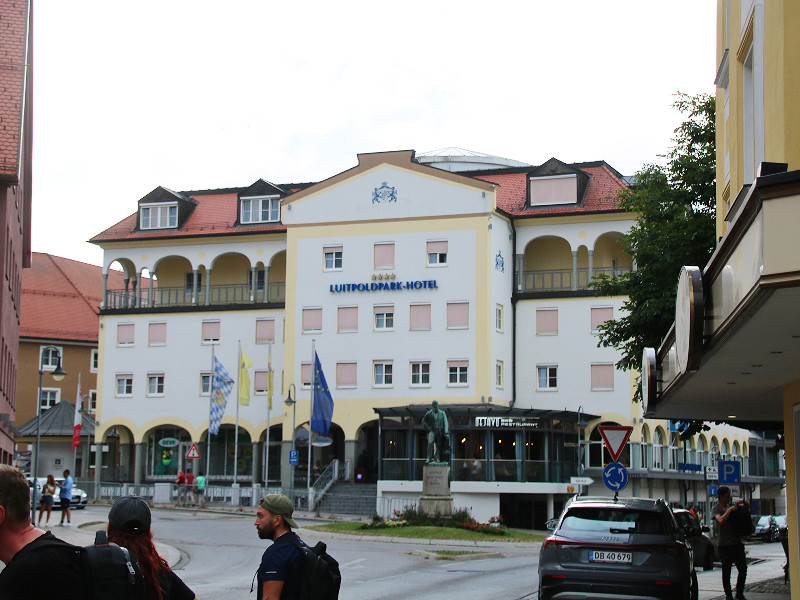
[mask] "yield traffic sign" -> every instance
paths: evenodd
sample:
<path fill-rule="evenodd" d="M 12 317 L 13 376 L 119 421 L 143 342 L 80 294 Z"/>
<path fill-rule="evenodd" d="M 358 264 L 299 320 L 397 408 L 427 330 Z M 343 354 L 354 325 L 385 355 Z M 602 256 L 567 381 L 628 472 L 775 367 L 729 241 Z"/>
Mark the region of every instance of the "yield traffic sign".
<path fill-rule="evenodd" d="M 628 441 L 634 427 L 628 426 L 599 426 L 598 429 L 604 441 L 613 461 L 617 461 L 625 445 Z"/>

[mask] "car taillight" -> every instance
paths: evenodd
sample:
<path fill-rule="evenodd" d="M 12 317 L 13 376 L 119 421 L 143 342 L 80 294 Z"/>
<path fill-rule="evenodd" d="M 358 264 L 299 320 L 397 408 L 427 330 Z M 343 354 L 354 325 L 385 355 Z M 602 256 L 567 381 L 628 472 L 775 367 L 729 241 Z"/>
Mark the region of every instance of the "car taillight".
<path fill-rule="evenodd" d="M 549 546 L 555 546 L 555 547 L 571 545 L 580 545 L 584 543 L 570 540 L 563 539 L 556 536 L 551 536 L 543 542 L 542 548 L 546 548 Z"/>

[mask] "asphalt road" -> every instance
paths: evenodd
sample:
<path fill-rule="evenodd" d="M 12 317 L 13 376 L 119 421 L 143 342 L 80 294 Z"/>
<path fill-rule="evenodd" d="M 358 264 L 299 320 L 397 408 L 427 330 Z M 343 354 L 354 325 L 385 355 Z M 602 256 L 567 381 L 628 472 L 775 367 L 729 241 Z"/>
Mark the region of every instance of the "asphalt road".
<path fill-rule="evenodd" d="M 515 600 L 530 594 L 537 588 L 536 571 L 538 551 L 527 545 L 489 543 L 478 546 L 474 544 L 389 542 L 379 542 L 313 531 L 303 528 L 313 522 L 299 520 L 299 534 L 307 543 L 326 542 L 329 553 L 339 561 L 343 580 L 340 598 L 344 600 L 415 598 L 420 600 L 464 597 L 476 600 L 502 599 Z M 213 515 L 161 510 L 155 510 L 152 528 L 156 539 L 180 549 L 185 556 L 176 567 L 176 573 L 202 598 L 253 599 L 250 588 L 261 554 L 270 542 L 258 539 L 251 516 Z M 425 554 L 436 549 L 487 551 L 501 556 L 479 560 L 437 560 Z"/>

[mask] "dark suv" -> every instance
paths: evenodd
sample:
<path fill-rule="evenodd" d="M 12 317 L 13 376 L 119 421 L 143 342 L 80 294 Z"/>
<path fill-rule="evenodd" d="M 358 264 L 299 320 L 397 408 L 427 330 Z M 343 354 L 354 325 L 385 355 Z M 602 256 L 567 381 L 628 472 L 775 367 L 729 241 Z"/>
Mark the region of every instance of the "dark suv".
<path fill-rule="evenodd" d="M 567 504 L 552 533 L 542 544 L 539 561 L 539 596 L 540 600 L 559 599 L 567 600 L 593 596 L 622 598 L 683 599 L 697 600 L 698 594 L 697 578 L 693 564 L 692 550 L 668 505 L 662 500 L 630 498 L 576 497 Z"/>

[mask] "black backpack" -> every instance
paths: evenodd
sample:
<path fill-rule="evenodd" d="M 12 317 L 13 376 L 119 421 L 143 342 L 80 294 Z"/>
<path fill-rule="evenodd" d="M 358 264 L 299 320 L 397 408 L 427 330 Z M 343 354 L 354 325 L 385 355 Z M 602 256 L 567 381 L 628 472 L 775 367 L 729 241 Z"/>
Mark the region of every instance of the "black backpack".
<path fill-rule="evenodd" d="M 750 506 L 746 503 L 739 503 L 737 509 L 731 513 L 730 517 L 732 528 L 733 530 L 739 538 L 745 538 L 751 536 L 755 531 L 755 527 L 752 520 Z"/>
<path fill-rule="evenodd" d="M 302 555 L 298 593 L 298 600 L 337 600 L 341 583 L 341 576 L 338 562 L 326 552 L 327 548 L 324 542 L 318 542 L 314 548 L 310 548 L 303 543 L 291 538 L 290 542 L 301 551 Z"/>
<path fill-rule="evenodd" d="M 47 545 L 67 547 L 79 550 L 81 554 L 81 566 L 89 600 L 146 600 L 146 591 L 144 577 L 134 553 L 109 541 L 105 531 L 96 531 L 95 544 L 84 547 L 77 547 L 58 539 L 48 541 Z"/>

